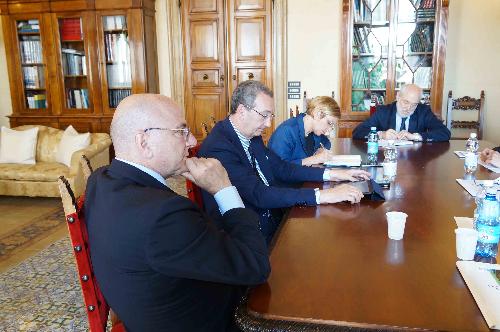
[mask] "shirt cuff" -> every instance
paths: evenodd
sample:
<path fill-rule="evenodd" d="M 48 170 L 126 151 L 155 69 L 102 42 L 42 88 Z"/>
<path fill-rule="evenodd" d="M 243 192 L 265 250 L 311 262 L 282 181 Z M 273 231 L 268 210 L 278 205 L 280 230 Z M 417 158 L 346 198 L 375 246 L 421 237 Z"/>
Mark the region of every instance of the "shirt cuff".
<path fill-rule="evenodd" d="M 330 181 L 331 177 L 330 175 L 330 171 L 327 169 L 325 169 L 323 175 L 323 181 Z"/>
<path fill-rule="evenodd" d="M 235 186 L 230 186 L 222 189 L 217 192 L 214 196 L 220 212 L 222 216 L 228 211 L 235 208 L 243 208 L 245 207 L 239 194 Z"/>
<path fill-rule="evenodd" d="M 318 188 L 316 188 L 314 189 L 315 193 L 316 204 L 319 205 L 320 203 L 320 189 Z"/>

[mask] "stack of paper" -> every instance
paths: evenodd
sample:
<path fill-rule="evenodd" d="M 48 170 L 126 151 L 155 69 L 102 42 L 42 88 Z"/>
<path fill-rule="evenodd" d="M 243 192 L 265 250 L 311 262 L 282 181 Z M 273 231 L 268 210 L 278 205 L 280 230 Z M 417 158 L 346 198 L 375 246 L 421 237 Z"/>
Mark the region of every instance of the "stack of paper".
<path fill-rule="evenodd" d="M 481 190 L 483 186 L 485 181 L 493 181 L 491 180 L 472 180 L 456 179 L 456 180 L 471 196 L 475 197 L 479 191 L 480 190 Z M 494 186 L 498 192 L 499 189 L 500 191 L 500 185 L 495 183 Z"/>
<path fill-rule="evenodd" d="M 361 164 L 361 156 L 359 155 L 334 155 L 336 156 L 332 156 L 330 160 L 325 162 L 324 165 L 332 167 L 348 166 L 349 167 L 359 167 Z"/>
<path fill-rule="evenodd" d="M 500 265 L 496 264 L 489 264 L 471 261 L 458 261 L 456 265 L 467 285 L 490 329 L 500 329 Z"/>
<path fill-rule="evenodd" d="M 465 158 L 466 151 L 454 151 L 454 152 L 458 157 L 462 159 Z"/>
<path fill-rule="evenodd" d="M 405 140 L 394 140 L 394 145 L 397 146 L 413 145 L 413 141 Z M 379 147 L 384 147 L 388 146 L 388 140 L 382 139 L 377 143 L 379 143 Z"/>
<path fill-rule="evenodd" d="M 495 173 L 500 173 L 500 167 L 496 167 L 488 163 L 485 163 L 481 161 L 477 162 L 484 167 L 490 170 Z"/>

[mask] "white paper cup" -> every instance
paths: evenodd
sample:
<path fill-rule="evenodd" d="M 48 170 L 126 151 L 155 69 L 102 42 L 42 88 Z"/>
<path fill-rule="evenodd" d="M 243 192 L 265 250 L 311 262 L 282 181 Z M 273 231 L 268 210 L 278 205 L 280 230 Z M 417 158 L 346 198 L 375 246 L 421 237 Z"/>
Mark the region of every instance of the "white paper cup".
<path fill-rule="evenodd" d="M 474 259 L 475 252 L 478 238 L 478 234 L 477 230 L 469 228 L 455 228 L 456 240 L 456 246 L 457 258 L 464 260 L 470 260 Z"/>
<path fill-rule="evenodd" d="M 403 238 L 405 226 L 407 215 L 406 213 L 393 211 L 391 212 L 387 212 L 386 214 L 388 225 L 388 237 L 393 240 L 400 240 Z"/>

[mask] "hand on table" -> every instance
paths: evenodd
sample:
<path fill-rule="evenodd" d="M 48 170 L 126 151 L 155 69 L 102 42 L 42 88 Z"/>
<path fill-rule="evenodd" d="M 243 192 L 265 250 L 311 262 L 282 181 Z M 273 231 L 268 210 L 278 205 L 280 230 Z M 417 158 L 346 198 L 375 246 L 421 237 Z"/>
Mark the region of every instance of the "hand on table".
<path fill-rule="evenodd" d="M 331 169 L 327 171 L 329 171 L 329 175 L 330 181 L 353 181 L 366 180 L 370 179 L 370 173 L 366 171 L 358 169 L 340 170 L 342 169 L 335 170 Z"/>
<path fill-rule="evenodd" d="M 500 153 L 497 152 L 491 149 L 486 148 L 481 152 L 480 157 L 481 161 L 488 163 L 496 167 L 500 167 Z"/>
<path fill-rule="evenodd" d="M 408 140 L 415 141 L 419 141 L 423 138 L 417 133 L 413 133 L 413 134 L 405 130 L 398 132 L 397 135 L 397 139 L 400 140 Z"/>
<path fill-rule="evenodd" d="M 186 165 L 189 170 L 181 175 L 191 181 L 201 188 L 213 195 L 222 189 L 232 185 L 225 169 L 217 159 L 209 158 L 200 158 L 194 157 L 186 159 Z"/>
<path fill-rule="evenodd" d="M 393 129 L 389 129 L 386 131 L 380 131 L 379 133 L 379 137 L 380 139 L 391 140 L 396 140 L 397 138 L 398 132 L 397 132 Z"/>
<path fill-rule="evenodd" d="M 359 203 L 363 196 L 362 192 L 358 189 L 350 185 L 346 184 L 342 184 L 332 188 L 320 190 L 320 204 L 339 203 L 337 202 L 347 201 L 351 203 Z"/>

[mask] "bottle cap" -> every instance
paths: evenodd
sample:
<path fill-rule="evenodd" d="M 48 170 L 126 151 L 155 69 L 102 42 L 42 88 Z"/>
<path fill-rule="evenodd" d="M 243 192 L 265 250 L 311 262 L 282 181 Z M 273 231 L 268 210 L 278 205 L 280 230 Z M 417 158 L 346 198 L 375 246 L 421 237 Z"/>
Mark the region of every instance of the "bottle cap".
<path fill-rule="evenodd" d="M 470 138 L 476 138 L 477 137 L 477 133 L 470 133 Z"/>
<path fill-rule="evenodd" d="M 374 131 L 376 130 L 376 127 L 371 127 L 371 130 Z"/>

